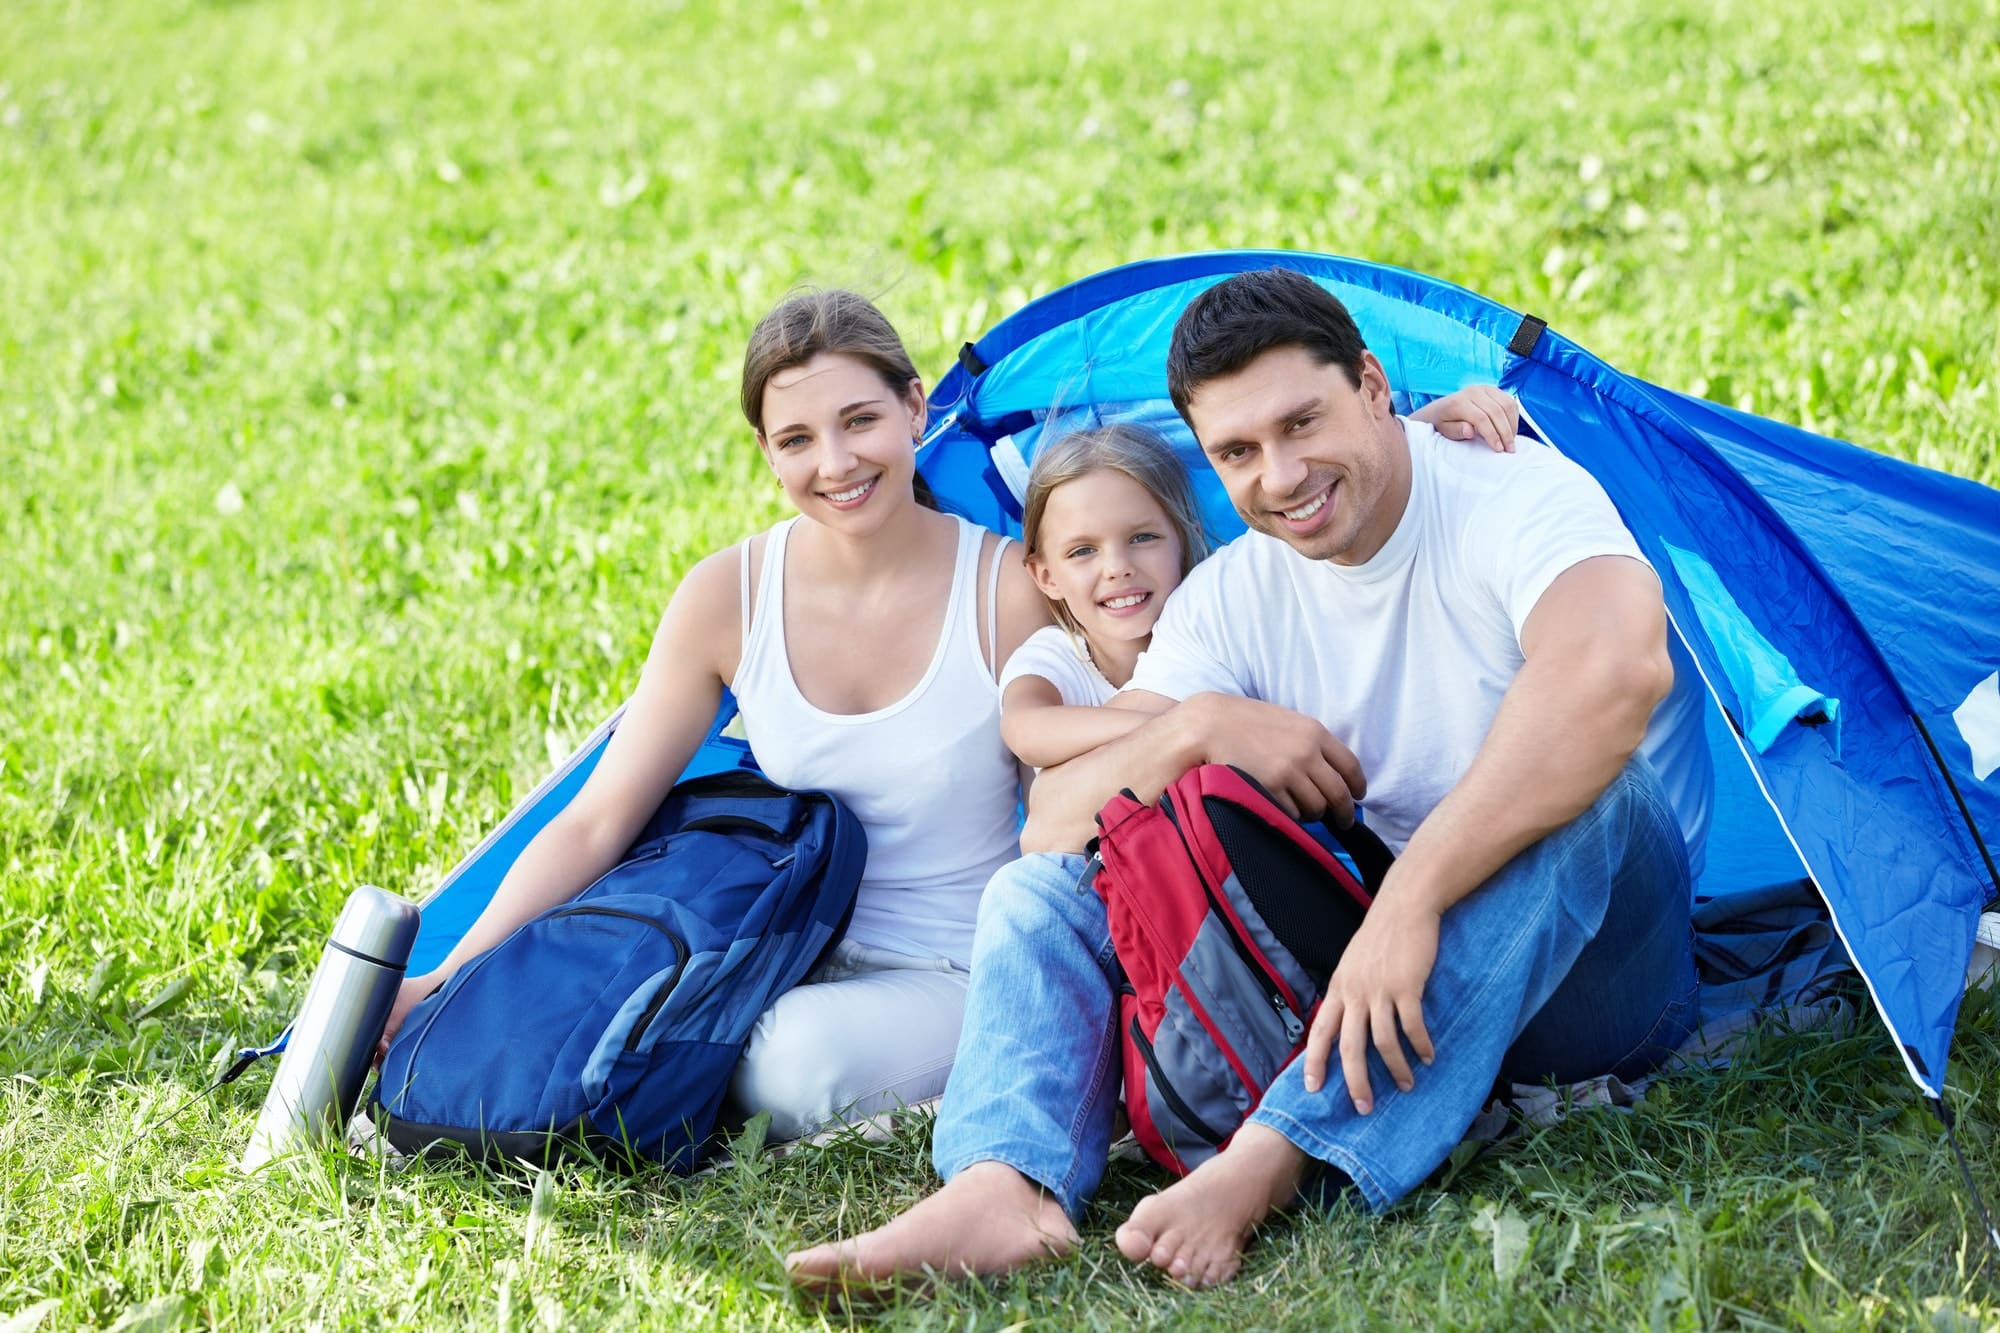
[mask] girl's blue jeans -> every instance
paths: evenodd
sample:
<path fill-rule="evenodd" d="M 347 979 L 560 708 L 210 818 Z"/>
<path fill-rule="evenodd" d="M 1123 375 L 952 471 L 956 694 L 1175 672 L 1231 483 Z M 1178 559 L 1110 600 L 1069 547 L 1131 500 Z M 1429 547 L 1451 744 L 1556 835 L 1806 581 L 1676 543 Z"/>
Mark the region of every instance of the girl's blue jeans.
<path fill-rule="evenodd" d="M 1428 1068 L 1413 1061 L 1414 1089 L 1402 1093 L 1371 1049 L 1372 1111 L 1356 1113 L 1333 1056 L 1322 1091 L 1306 1092 L 1299 1059 L 1281 1073 L 1251 1117 L 1351 1178 L 1370 1207 L 1385 1209 L 1420 1184 L 1456 1145 L 1499 1081 L 1570 1083 L 1606 1073 L 1632 1079 L 1654 1070 L 1689 1034 L 1697 1019 L 1687 859 L 1676 820 L 1653 772 L 1636 758 L 1583 815 L 1520 854 L 1445 914 L 1423 1005 L 1436 1059 Z M 1102 1179 L 1120 1085 L 1116 1014 L 1117 967 L 1102 901 L 1083 877 L 1083 856 L 1045 854 L 1027 856 L 998 872 L 981 900 L 962 1035 L 934 1133 L 933 1162 L 944 1179 L 977 1162 L 1005 1163 L 1046 1189 L 1075 1220 Z"/>

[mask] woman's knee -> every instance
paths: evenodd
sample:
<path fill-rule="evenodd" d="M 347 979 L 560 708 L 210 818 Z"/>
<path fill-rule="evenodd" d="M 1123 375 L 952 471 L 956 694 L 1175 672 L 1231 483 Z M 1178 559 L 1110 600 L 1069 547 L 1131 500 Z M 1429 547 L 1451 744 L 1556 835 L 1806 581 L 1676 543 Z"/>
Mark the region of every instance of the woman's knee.
<path fill-rule="evenodd" d="M 732 1079 L 730 1101 L 745 1113 L 770 1112 L 772 1138 L 796 1138 L 853 1114 L 868 1115 L 887 1106 L 922 1100 L 940 1093 L 955 1051 L 964 1002 L 963 973 L 889 971 L 842 982 L 804 985 L 786 994 L 760 1017 Z"/>
<path fill-rule="evenodd" d="M 773 1139 L 797 1138 L 836 1117 L 843 1108 L 839 1099 L 854 1075 L 844 1051 L 861 1034 L 830 1031 L 808 1005 L 785 1006 L 783 999 L 761 1016 L 732 1077 L 730 1098 L 747 1113 L 770 1112 Z"/>

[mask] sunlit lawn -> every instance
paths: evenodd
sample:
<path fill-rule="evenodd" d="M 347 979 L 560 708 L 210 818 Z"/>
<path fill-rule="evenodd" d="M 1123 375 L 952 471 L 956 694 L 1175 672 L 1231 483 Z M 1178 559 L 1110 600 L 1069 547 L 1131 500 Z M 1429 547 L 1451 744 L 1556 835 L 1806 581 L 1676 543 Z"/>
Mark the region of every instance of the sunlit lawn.
<path fill-rule="evenodd" d="M 757 314 L 802 277 L 876 292 L 928 369 L 1035 294 L 1133 257 L 1252 244 L 1329 251 L 1408 265 L 1532 312 L 1625 370 L 1991 483 L 2000 478 L 2000 10 L 1993 2 L 1606 5 L 1422 1 L 1390 7 L 1021 4 L 989 10 L 830 0 L 713 13 L 694 5 L 15 2 L 0 9 L 0 1091 L 0 1328 L 794 1326 L 845 1318 L 791 1298 L 777 1260 L 785 1249 L 885 1217 L 932 1186 L 923 1134 L 743 1163 L 703 1179 L 384 1170 L 333 1155 L 276 1180 L 232 1174 L 263 1088 L 260 1072 L 144 1140 L 139 1127 L 202 1087 L 232 1047 L 283 1025 L 345 892 L 362 881 L 420 894 L 629 689 L 659 608 L 691 560 L 779 516 L 780 498 L 732 411 L 740 346 Z M 1276 1227 L 1232 1289 L 1191 1298 L 1124 1267 L 1108 1234 L 1152 1178 L 1121 1167 L 1074 1259 L 1008 1282 L 892 1304 L 889 1322 L 1053 1326 L 1974 1326 L 2000 1319 L 1956 1166 L 1868 1015 L 1849 1032 L 1772 1038 L 1730 1071 L 1668 1079 L 1635 1115 L 1587 1115 L 1481 1159 L 1384 1218 L 1318 1213 Z M 1966 1005 L 1951 1079 L 1974 1169 L 1993 1190 L 2000 1013 L 1981 995 Z"/>

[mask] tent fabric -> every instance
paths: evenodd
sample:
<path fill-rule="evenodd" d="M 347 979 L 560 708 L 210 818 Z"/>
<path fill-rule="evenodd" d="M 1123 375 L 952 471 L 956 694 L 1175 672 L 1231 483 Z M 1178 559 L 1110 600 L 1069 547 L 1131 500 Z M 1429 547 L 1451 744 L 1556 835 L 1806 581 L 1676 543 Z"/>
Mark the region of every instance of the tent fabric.
<path fill-rule="evenodd" d="M 1912 707 L 1940 746 L 1978 827 L 1988 835 L 1987 851 L 2000 827 L 2000 784 L 1975 767 L 1971 742 L 1953 716 L 2000 661 L 2000 491 L 1690 396 L 1666 395 L 1680 418 L 1766 498 L 1822 566 L 1876 642 Z"/>
<path fill-rule="evenodd" d="M 1728 683 L 1738 698 L 1749 701 L 1743 733 L 1759 754 L 1769 749 L 1792 721 L 1806 721 L 1809 725 L 1838 721 L 1839 703 L 1803 682 L 1790 661 L 1757 628 L 1747 613 L 1728 596 L 1712 566 L 1699 556 L 1667 544 L 1675 572 L 1689 592 L 1702 625 L 1720 655 Z M 1823 715 L 1816 724 L 1811 717 L 1815 714 Z M 1836 731 L 1835 748 L 1840 748 Z"/>
<path fill-rule="evenodd" d="M 919 467 L 945 506 L 996 530 L 1018 533 L 1020 472 L 1043 442 L 1068 428 L 1110 419 L 1157 426 L 1189 460 L 1213 535 L 1226 540 L 1242 529 L 1165 394 L 1164 355 L 1178 313 L 1200 291 L 1235 272 L 1281 265 L 1309 274 L 1347 304 L 1406 408 L 1472 383 L 1496 383 L 1519 396 L 1532 431 L 1589 469 L 1611 497 L 1660 575 L 1671 621 L 1709 688 L 1717 790 L 1701 895 L 1715 901 L 1810 875 L 1920 1090 L 1939 1096 L 1980 907 L 1997 888 L 1976 830 L 2000 831 L 2000 782 L 1979 768 L 1989 737 L 1982 692 L 2000 657 L 2000 492 L 1626 377 L 1539 322 L 1449 283 L 1364 260 L 1246 249 L 1145 261 L 1089 277 L 1030 303 L 978 339 L 937 383 Z M 427 900 L 413 969 L 435 964 L 481 908 L 527 838 L 575 793 L 609 733 L 608 722 Z M 1831 708 L 1796 710 L 1744 737 L 1773 707 L 1735 657 L 1742 625 Z M 720 716 L 689 774 L 753 762 L 743 746 L 720 735 Z M 1707 568 L 1693 591 L 1675 570 L 1676 548 Z"/>

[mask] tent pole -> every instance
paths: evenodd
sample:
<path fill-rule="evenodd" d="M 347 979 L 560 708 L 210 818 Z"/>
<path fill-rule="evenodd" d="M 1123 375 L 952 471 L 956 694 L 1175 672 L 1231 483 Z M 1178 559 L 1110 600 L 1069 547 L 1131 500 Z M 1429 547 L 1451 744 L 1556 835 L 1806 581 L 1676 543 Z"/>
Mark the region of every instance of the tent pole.
<path fill-rule="evenodd" d="M 1996 869 L 1994 858 L 1980 832 L 1952 774 L 1922 717 L 1912 710 L 1909 715 L 1926 744 L 1937 768 L 1944 778 L 1965 823 L 1981 855 L 1996 897 L 2000 897 L 2000 869 Z"/>
<path fill-rule="evenodd" d="M 1962 1177 L 1986 1232 L 1986 1237 L 1996 1253 L 2000 1255 L 2000 1228 L 1997 1228 L 1980 1192 L 1955 1134 L 1955 1116 L 1941 1096 L 1931 1099 L 1932 1110 L 1946 1131 L 1947 1137 L 1961 1171 Z"/>

